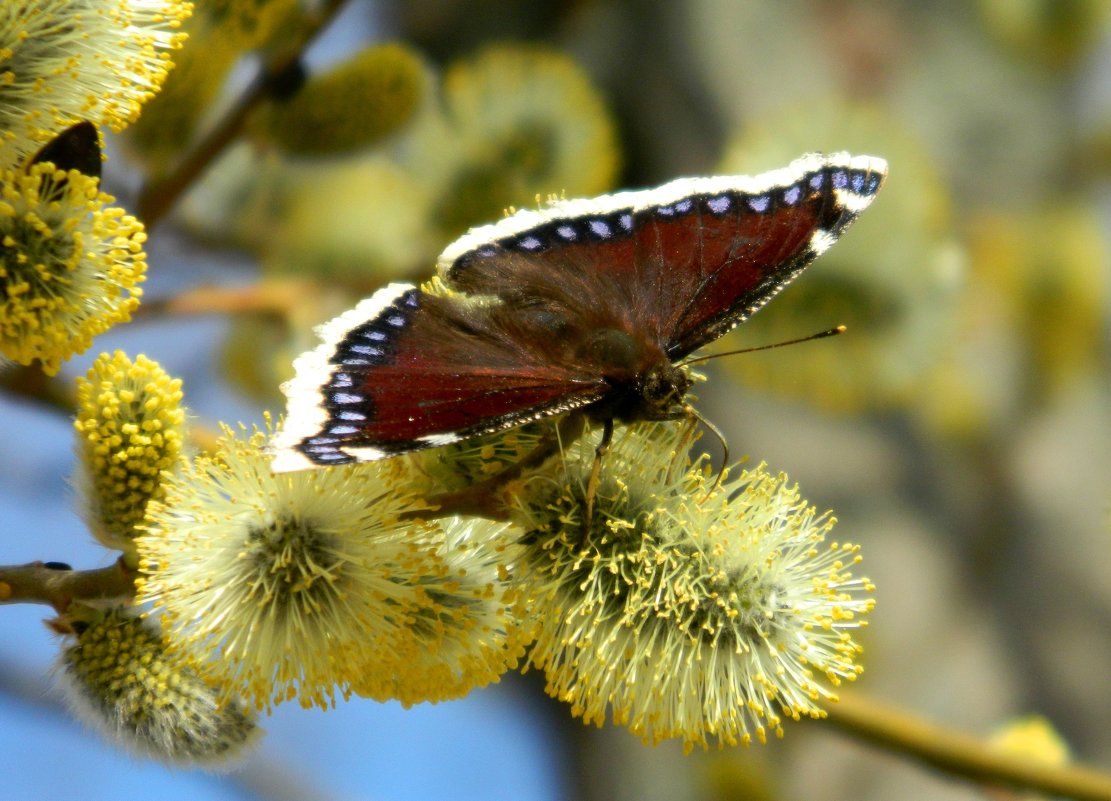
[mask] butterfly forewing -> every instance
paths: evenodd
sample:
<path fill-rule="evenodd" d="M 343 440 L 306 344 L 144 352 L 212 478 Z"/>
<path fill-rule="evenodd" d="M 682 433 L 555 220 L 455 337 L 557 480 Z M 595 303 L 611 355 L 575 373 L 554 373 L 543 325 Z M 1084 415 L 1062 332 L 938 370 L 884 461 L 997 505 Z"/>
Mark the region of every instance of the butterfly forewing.
<path fill-rule="evenodd" d="M 434 444 L 488 432 L 522 422 L 555 405 L 563 409 L 586 404 L 601 392 L 601 384 L 591 376 L 552 363 L 537 348 L 522 348 L 514 333 L 499 325 L 498 309 L 489 302 L 471 304 L 466 297 L 446 297 L 415 291 L 411 295 L 415 312 L 404 322 L 405 331 L 396 338 L 387 358 L 363 371 L 352 371 L 349 358 L 347 371 L 355 380 L 354 393 L 368 400 L 367 419 L 354 433 L 366 438 L 367 444 L 393 453 L 416 449 L 421 443 Z"/>
<path fill-rule="evenodd" d="M 515 347 L 515 340 L 498 324 L 490 303 L 471 303 L 467 297 L 436 296 L 407 285 L 390 285 L 346 315 L 322 327 L 323 345 L 296 361 L 296 377 L 283 387 L 289 398 L 289 415 L 274 443 L 276 470 L 303 469 L 318 464 L 339 464 L 376 459 L 443 444 L 521 424 L 538 417 L 587 405 L 602 396 L 605 387 L 596 378 L 549 365 L 533 350 Z"/>
<path fill-rule="evenodd" d="M 651 336 L 676 360 L 721 335 L 764 305 L 838 236 L 879 190 L 887 167 L 881 159 L 841 156 L 806 156 L 784 169 L 753 178 L 731 177 L 681 179 L 650 191 L 621 193 L 597 199 L 558 202 L 541 212 L 524 212 L 494 225 L 476 229 L 449 248 L 439 262 L 442 276 L 463 292 L 505 293 L 520 285 L 536 287 L 549 280 L 574 286 L 572 295 L 580 305 L 609 304 L 584 316 L 604 325 L 606 320 L 627 320 L 635 331 Z"/>
<path fill-rule="evenodd" d="M 657 283 L 665 289 L 654 299 L 672 313 L 659 332 L 670 359 L 679 359 L 730 330 L 768 302 L 833 241 L 856 216 L 838 195 L 838 185 L 861 177 L 857 184 L 870 195 L 879 189 L 880 174 L 871 170 L 870 163 L 858 159 L 860 167 L 824 163 L 797 175 L 789 184 L 759 190 L 709 190 L 717 179 L 707 179 L 701 192 L 680 203 L 649 211 L 656 218 L 644 227 L 651 236 L 639 238 L 658 241 L 660 271 L 685 276 L 686 280 L 658 279 Z M 651 258 L 640 259 L 651 266 Z"/>

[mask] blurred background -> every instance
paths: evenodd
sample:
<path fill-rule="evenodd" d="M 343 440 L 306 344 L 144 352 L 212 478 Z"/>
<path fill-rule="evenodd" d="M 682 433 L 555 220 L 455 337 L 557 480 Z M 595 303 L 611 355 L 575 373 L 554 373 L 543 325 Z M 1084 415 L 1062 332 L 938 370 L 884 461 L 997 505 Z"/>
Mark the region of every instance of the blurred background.
<path fill-rule="evenodd" d="M 1111 519 L 1111 392 L 1107 356 L 1111 149 L 1111 5 L 1104 0 L 826 1 L 384 0 L 350 3 L 305 56 L 306 77 L 254 111 L 240 136 L 150 235 L 147 311 L 66 365 L 59 380 L 67 390 L 100 351 L 144 352 L 183 380 L 192 421 L 200 431 L 283 408 L 278 389 L 295 355 L 315 343 L 311 328 L 390 280 L 429 278 L 438 252 L 460 232 L 554 192 L 573 197 L 654 185 L 682 175 L 759 172 L 813 150 L 885 156 L 892 174 L 875 204 L 834 249 L 758 316 L 715 345 L 724 351 L 848 325 L 842 338 L 713 361 L 698 408 L 725 431 L 732 453 L 789 473 L 810 503 L 836 512 L 835 537 L 862 544 L 865 572 L 878 585 L 857 691 L 983 738 L 1030 714 L 1046 717 L 1077 759 L 1111 770 Z M 984 792 L 854 741 L 822 722 L 788 723 L 786 739 L 761 747 L 684 755 L 674 743 L 649 749 L 621 728 L 587 729 L 546 696 L 536 675 L 514 675 L 459 702 L 409 709 L 356 699 L 326 713 L 283 706 L 263 723 L 270 733 L 241 771 L 223 776 L 169 770 L 125 756 L 65 714 L 49 678 L 58 643 L 40 623 L 46 608 L 21 606 L 0 609 L 0 775 L 8 798 L 401 799 L 928 799 L 982 799 Z M 165 90 L 123 135 L 109 137 L 104 187 L 130 209 L 142 182 L 164 175 L 191 143 L 234 104 L 263 56 L 292 37 L 300 24 L 295 0 L 201 0 Z M 94 543 L 72 508 L 72 420 L 63 410 L 23 397 L 0 395 L 5 434 L 0 463 L 0 561 L 62 560 L 85 569 L 115 558 Z M 190 314 L 170 302 L 193 297 Z"/>

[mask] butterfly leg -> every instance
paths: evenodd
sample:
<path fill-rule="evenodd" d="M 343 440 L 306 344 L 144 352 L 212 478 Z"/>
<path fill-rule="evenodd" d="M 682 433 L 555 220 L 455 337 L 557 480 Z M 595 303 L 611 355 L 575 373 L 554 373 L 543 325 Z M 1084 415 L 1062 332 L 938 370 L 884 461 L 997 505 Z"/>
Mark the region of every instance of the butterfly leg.
<path fill-rule="evenodd" d="M 707 498 L 720 486 L 729 463 L 730 456 L 728 444 L 721 430 L 709 420 L 701 415 L 693 406 L 685 404 L 683 408 L 684 413 L 694 420 L 699 422 L 717 438 L 721 445 L 723 450 L 722 462 L 714 483 L 708 491 L 706 496 Z"/>
<path fill-rule="evenodd" d="M 614 429 L 614 423 L 612 418 L 606 418 L 603 423 L 603 436 L 596 449 L 590 477 L 586 488 L 585 499 L 584 533 L 589 532 L 592 524 L 593 506 L 600 480 L 600 476 L 603 458 L 612 441 Z"/>
<path fill-rule="evenodd" d="M 684 414 L 681 418 L 685 423 L 682 435 L 677 446 L 667 473 L 667 480 L 669 484 L 674 481 L 677 469 L 682 466 L 689 453 L 689 449 L 697 439 L 699 420 L 695 415 L 692 408 L 685 406 L 684 411 L 693 412 Z"/>

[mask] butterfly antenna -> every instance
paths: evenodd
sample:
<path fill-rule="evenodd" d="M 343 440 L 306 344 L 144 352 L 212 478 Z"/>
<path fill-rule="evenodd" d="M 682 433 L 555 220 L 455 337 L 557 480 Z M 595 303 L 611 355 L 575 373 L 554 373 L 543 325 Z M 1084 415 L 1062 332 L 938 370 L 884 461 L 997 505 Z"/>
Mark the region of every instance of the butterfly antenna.
<path fill-rule="evenodd" d="M 839 335 L 846 332 L 847 328 L 843 325 L 839 325 L 833 328 L 803 337 L 770 344 L 752 347 L 731 351 L 710 354 L 685 360 L 680 365 L 684 366 L 721 357 L 767 350 L 792 345 Z"/>
<path fill-rule="evenodd" d="M 708 491 L 704 500 L 720 487 L 730 457 L 728 444 L 721 430 L 709 420 L 703 416 L 692 406 L 686 405 L 683 410 L 691 417 L 695 419 L 699 422 L 715 435 L 721 444 L 723 451 L 722 462 L 718 472 L 714 483 Z"/>

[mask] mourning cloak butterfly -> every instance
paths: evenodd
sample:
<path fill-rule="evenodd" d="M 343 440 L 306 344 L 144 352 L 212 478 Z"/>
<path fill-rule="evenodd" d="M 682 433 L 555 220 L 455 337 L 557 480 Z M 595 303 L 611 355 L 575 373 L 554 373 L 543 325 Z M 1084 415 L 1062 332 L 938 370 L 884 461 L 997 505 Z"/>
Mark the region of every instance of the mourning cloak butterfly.
<path fill-rule="evenodd" d="M 624 192 L 589 199 L 556 201 L 538 211 L 521 210 L 494 224 L 474 228 L 448 247 L 438 259 L 438 276 L 426 285 L 391 284 L 317 330 L 324 343 L 295 360 L 295 377 L 284 385 L 289 414 L 274 441 L 273 470 L 285 471 L 379 459 L 455 442 L 572 410 L 584 410 L 597 420 L 669 419 L 680 416 L 690 377 L 679 360 L 746 320 L 826 250 L 872 201 L 886 177 L 886 162 L 874 157 L 811 154 L 764 175 L 679 179 L 652 190 Z"/>

